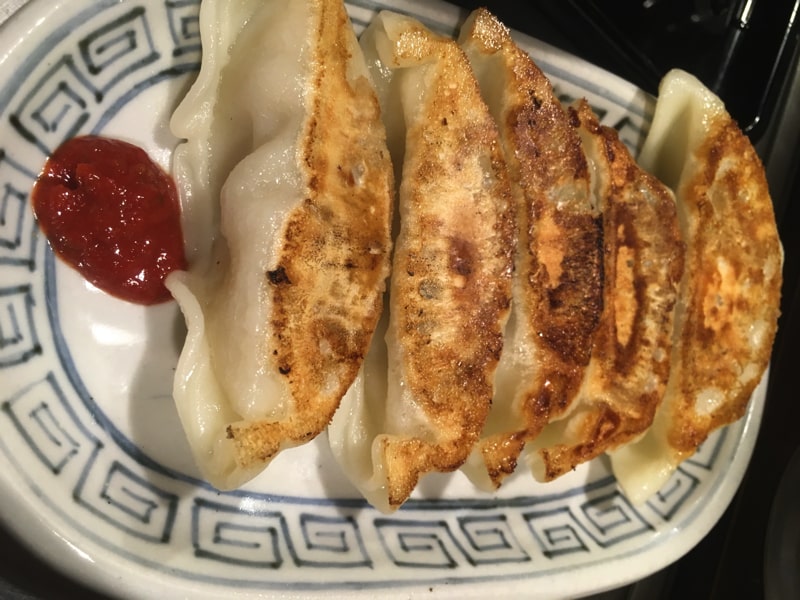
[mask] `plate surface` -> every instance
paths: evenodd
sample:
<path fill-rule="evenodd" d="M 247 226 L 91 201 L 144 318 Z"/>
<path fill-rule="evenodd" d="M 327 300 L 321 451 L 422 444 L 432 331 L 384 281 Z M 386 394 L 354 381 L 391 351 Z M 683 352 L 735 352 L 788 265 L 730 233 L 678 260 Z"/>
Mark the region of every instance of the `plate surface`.
<path fill-rule="evenodd" d="M 29 191 L 48 154 L 71 135 L 95 133 L 121 138 L 142 146 L 167 169 L 176 142 L 167 127 L 170 113 L 188 87 L 200 62 L 197 0 L 31 0 L 0 28 L 0 353 L 0 515 L 8 526 L 47 561 L 87 584 L 113 595 L 183 597 L 353 596 L 358 593 L 388 597 L 480 597 L 498 588 L 531 596 L 577 596 L 625 584 L 659 570 L 685 553 L 707 533 L 728 505 L 750 457 L 763 405 L 765 385 L 759 387 L 745 419 L 713 435 L 648 504 L 634 508 L 622 495 L 602 458 L 549 485 L 536 484 L 525 472 L 516 474 L 497 496 L 476 492 L 460 473 L 429 477 L 398 514 L 383 516 L 363 502 L 332 460 L 324 435 L 306 446 L 285 452 L 262 475 L 238 492 L 220 493 L 200 481 L 171 400 L 172 375 L 185 330 L 175 303 L 146 308 L 112 299 L 92 287 L 52 256 L 29 208 Z M 632 149 L 639 145 L 653 101 L 623 80 L 520 34 L 517 39 L 535 57 L 564 101 L 586 95 L 606 125 L 615 126 Z M 359 32 L 379 7 L 412 13 L 432 28 L 452 34 L 465 15 L 451 5 L 429 2 L 359 0 L 348 5 Z"/>

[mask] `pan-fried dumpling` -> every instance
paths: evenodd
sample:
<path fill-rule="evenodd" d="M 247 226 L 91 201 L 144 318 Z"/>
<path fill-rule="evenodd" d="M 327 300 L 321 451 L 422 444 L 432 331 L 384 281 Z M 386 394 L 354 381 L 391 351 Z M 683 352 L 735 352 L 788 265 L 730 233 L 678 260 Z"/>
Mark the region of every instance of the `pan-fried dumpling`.
<path fill-rule="evenodd" d="M 600 125 L 586 102 L 582 101 L 569 111 L 580 133 L 593 175 L 593 182 L 603 215 L 604 239 L 604 273 L 603 310 L 595 336 L 587 373 L 571 411 L 564 419 L 550 423 L 528 447 L 534 474 L 540 480 L 550 480 L 601 454 L 638 438 L 649 428 L 664 393 L 670 369 L 670 352 L 676 299 L 683 265 L 683 246 L 680 236 L 674 196 L 660 181 L 637 166 L 631 155 L 614 130 Z"/>
<path fill-rule="evenodd" d="M 372 504 L 385 512 L 394 510 L 408 498 L 421 476 L 433 472 L 450 472 L 460 467 L 476 443 L 490 407 L 495 369 L 501 352 L 504 325 L 508 315 L 514 239 L 512 198 L 496 126 L 483 101 L 466 57 L 454 41 L 435 35 L 413 19 L 386 12 L 379 14 L 361 38 L 366 57 L 376 71 L 377 86 L 386 102 L 397 99 L 402 112 L 385 111 L 387 120 L 400 119 L 386 129 L 404 136 L 389 146 L 400 152 L 399 225 L 393 258 L 385 348 L 376 338 L 373 356 L 368 357 L 363 376 L 346 395 L 328 430 L 332 451 L 350 478 Z"/>
<path fill-rule="evenodd" d="M 536 437 L 547 423 L 567 413 L 584 377 L 602 307 L 602 230 L 600 215 L 590 183 L 589 169 L 579 135 L 553 91 L 551 83 L 526 52 L 515 44 L 506 28 L 485 9 L 477 9 L 463 25 L 459 41 L 468 56 L 486 100 L 498 124 L 515 193 L 518 235 L 512 307 L 504 348 L 498 368 L 495 397 L 482 438 L 463 470 L 483 489 L 498 487 L 504 477 L 514 471 L 525 444 Z"/>
<path fill-rule="evenodd" d="M 611 454 L 613 470 L 627 496 L 637 502 L 644 501 L 663 485 L 679 463 L 693 454 L 712 430 L 741 418 L 751 395 L 766 370 L 776 332 L 780 298 L 782 252 L 763 166 L 749 141 L 725 110 L 721 101 L 692 76 L 678 70 L 669 72 L 661 83 L 653 123 L 640 157 L 640 163 L 675 190 L 687 249 L 685 273 L 681 286 L 672 358 L 672 371 L 663 404 L 649 433 L 640 441 Z"/>
<path fill-rule="evenodd" d="M 190 270 L 169 276 L 168 285 L 185 315 L 188 333 L 175 376 L 174 395 L 179 415 L 200 469 L 209 482 L 222 490 L 239 486 L 262 470 L 279 450 L 308 441 L 323 430 L 359 370 L 379 317 L 389 264 L 393 174 L 378 102 L 342 0 L 248 0 L 233 2 L 203 0 L 200 19 L 204 55 L 198 79 L 173 116 L 172 130 L 187 141 L 176 151 L 175 168 L 182 189 L 187 231 L 196 233 L 189 241 Z"/>

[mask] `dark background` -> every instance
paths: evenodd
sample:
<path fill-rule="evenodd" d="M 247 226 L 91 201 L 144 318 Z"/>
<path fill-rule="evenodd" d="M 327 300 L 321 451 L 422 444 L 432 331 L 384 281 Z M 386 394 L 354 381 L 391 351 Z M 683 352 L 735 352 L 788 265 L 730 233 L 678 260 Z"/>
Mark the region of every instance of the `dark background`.
<path fill-rule="evenodd" d="M 797 284 L 800 260 L 797 231 L 800 226 L 800 176 L 800 78 L 797 73 L 798 23 L 793 17 L 800 0 L 641 0 L 587 1 L 567 0 L 474 2 L 458 0 L 454 2 L 468 9 L 486 5 L 508 25 L 574 53 L 633 82 L 654 95 L 661 76 L 671 67 L 680 67 L 696 75 L 723 98 L 730 111 L 752 139 L 766 167 L 785 253 L 782 315 L 771 368 L 768 396 L 754 455 L 739 492 L 710 534 L 677 563 L 632 586 L 598 595 L 597 599 L 727 598 L 800 598 L 800 418 L 800 405 L 794 371 L 800 366 L 800 291 Z M 84 588 L 46 566 L 6 532 L 0 528 L 0 600 L 79 598 L 98 600 L 102 597 Z"/>

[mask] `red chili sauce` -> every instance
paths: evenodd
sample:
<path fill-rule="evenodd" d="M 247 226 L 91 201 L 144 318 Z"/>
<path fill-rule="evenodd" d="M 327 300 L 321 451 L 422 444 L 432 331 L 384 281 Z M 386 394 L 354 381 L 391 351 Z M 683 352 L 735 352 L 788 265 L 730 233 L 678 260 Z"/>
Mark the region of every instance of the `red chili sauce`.
<path fill-rule="evenodd" d="M 83 275 L 92 284 L 110 294 L 127 301 L 148 305 L 170 300 L 171 296 L 163 283 L 168 273 L 186 267 L 178 197 L 174 182 L 141 148 L 122 141 L 94 136 L 72 138 L 57 149 L 47 161 L 33 188 L 32 199 L 34 213 L 54 252 Z"/>

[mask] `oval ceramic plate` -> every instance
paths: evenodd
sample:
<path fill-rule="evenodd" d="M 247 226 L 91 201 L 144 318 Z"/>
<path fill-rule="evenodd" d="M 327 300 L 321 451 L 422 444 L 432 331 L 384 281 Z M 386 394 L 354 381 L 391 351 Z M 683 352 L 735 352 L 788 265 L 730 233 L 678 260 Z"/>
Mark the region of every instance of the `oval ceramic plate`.
<path fill-rule="evenodd" d="M 113 595 L 179 597 L 351 596 L 357 592 L 385 597 L 480 597 L 499 588 L 532 596 L 577 596 L 621 585 L 650 574 L 681 556 L 706 534 L 732 498 L 750 456 L 765 394 L 760 386 L 746 419 L 714 435 L 645 506 L 632 507 L 620 493 L 605 461 L 599 459 L 552 484 L 540 485 L 521 472 L 496 496 L 476 492 L 460 474 L 427 478 L 401 511 L 386 517 L 363 503 L 330 457 L 324 435 L 309 445 L 283 453 L 267 471 L 241 491 L 221 494 L 199 480 L 170 398 L 172 375 L 185 330 L 175 303 L 146 308 L 127 304 L 99 292 L 54 258 L 35 223 L 29 205 L 30 188 L 47 155 L 69 136 L 96 132 L 140 144 L 167 169 L 176 142 L 168 130 L 169 114 L 189 85 L 200 61 L 197 0 L 32 0 L 0 29 L 0 407 L 0 485 L 3 521 L 46 560 L 85 583 Z M 634 149 L 641 139 L 653 101 L 620 79 L 522 35 L 518 41 L 536 57 L 564 100 L 586 95 L 606 124 L 614 126 Z M 379 6 L 412 13 L 433 28 L 452 34 L 464 15 L 450 5 L 422 2 L 357 0 L 348 7 L 359 31 Z"/>

